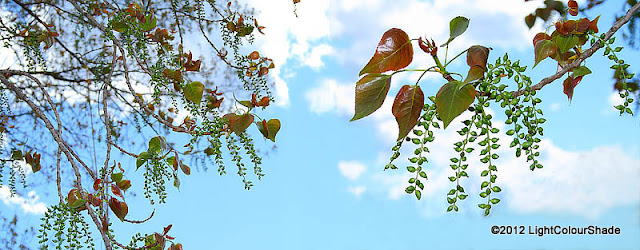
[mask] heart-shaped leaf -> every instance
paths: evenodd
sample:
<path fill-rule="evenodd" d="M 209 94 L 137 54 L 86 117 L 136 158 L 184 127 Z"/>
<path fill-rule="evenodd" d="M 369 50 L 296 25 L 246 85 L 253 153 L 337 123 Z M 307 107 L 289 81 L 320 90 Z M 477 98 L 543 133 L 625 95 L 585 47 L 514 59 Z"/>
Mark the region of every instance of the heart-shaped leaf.
<path fill-rule="evenodd" d="M 125 216 L 128 214 L 128 208 L 127 204 L 116 199 L 112 197 L 109 201 L 109 206 L 114 213 L 120 220 L 124 221 Z"/>
<path fill-rule="evenodd" d="M 165 138 L 162 136 L 155 136 L 157 137 L 153 137 L 149 142 L 148 152 L 151 154 L 156 153 L 160 153 L 165 150 L 166 150 L 167 146 L 167 144 Z"/>
<path fill-rule="evenodd" d="M 409 65 L 413 58 L 413 48 L 408 36 L 402 29 L 392 28 L 384 33 L 377 47 L 375 54 L 360 72 L 359 76 L 368 73 L 382 73 L 388 71 L 401 69 Z"/>
<path fill-rule="evenodd" d="M 565 36 L 561 35 L 553 36 L 553 40 L 557 46 L 557 48 L 560 53 L 564 53 L 576 46 L 579 42 L 579 37 L 573 35 Z"/>
<path fill-rule="evenodd" d="M 225 119 L 228 121 L 228 125 L 230 130 L 238 135 L 242 133 L 253 123 L 254 117 L 252 114 L 248 114 L 238 115 L 231 113 L 230 113 L 223 116 L 223 119 Z"/>
<path fill-rule="evenodd" d="M 131 187 L 131 183 L 130 180 L 122 180 L 116 183 L 116 184 L 122 191 L 126 191 L 127 189 Z"/>
<path fill-rule="evenodd" d="M 534 51 L 535 57 L 535 62 L 533 67 L 534 67 L 541 61 L 557 52 L 557 44 L 551 40 L 539 40 L 535 45 Z"/>
<path fill-rule="evenodd" d="M 356 83 L 355 92 L 355 111 L 354 115 L 350 121 L 354 121 L 367 116 L 379 109 L 383 103 L 390 87 L 391 75 L 373 74 L 367 74 Z"/>
<path fill-rule="evenodd" d="M 417 123 L 419 117 L 424 105 L 424 95 L 419 86 L 404 85 L 397 94 L 392 107 L 392 112 L 399 126 L 399 133 L 398 140 L 404 138 L 413 128 Z"/>
<path fill-rule="evenodd" d="M 281 124 L 279 120 L 277 119 L 270 119 L 269 121 L 263 120 L 261 121 L 263 122 L 257 122 L 256 124 L 259 130 L 263 135 L 266 138 L 271 140 L 275 143 L 275 137 L 279 130 L 280 130 Z"/>
<path fill-rule="evenodd" d="M 480 66 L 483 70 L 486 69 L 486 66 L 490 49 L 486 47 L 479 45 L 474 45 L 469 48 L 467 52 L 467 64 L 471 67 L 476 66 Z"/>
<path fill-rule="evenodd" d="M 452 120 L 461 114 L 472 104 L 475 99 L 476 92 L 474 86 L 458 81 L 451 81 L 441 87 L 436 96 L 435 103 L 436 101 L 436 110 L 443 122 L 444 128 L 448 126 Z"/>
<path fill-rule="evenodd" d="M 465 17 L 461 16 L 457 16 L 459 17 L 456 17 L 450 21 L 450 36 L 447 42 L 441 45 L 441 47 L 443 47 L 447 45 L 454 39 L 464 33 L 468 27 L 469 23 L 469 19 Z"/>
<path fill-rule="evenodd" d="M 84 204 L 88 201 L 84 199 L 83 200 L 80 191 L 77 189 L 71 189 L 68 194 L 67 201 L 68 202 L 68 206 L 73 209 L 78 209 L 84 206 Z"/>
<path fill-rule="evenodd" d="M 190 101 L 199 105 L 203 96 L 204 86 L 201 82 L 191 82 L 184 87 L 184 95 L 186 99 Z"/>

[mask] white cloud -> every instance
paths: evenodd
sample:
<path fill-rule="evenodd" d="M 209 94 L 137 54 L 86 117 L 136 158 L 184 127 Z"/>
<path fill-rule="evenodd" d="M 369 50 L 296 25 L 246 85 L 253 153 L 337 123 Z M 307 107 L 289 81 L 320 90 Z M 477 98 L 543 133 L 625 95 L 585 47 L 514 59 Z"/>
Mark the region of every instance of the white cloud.
<path fill-rule="evenodd" d="M 309 108 L 311 111 L 319 114 L 333 111 L 337 114 L 350 116 L 353 115 L 354 110 L 355 90 L 353 85 L 339 83 L 334 79 L 325 79 L 316 87 L 307 91 L 305 95 L 307 100 L 309 103 Z"/>
<path fill-rule="evenodd" d="M 571 151 L 565 150 L 555 145 L 549 140 L 545 140 L 541 143 L 542 153 L 546 157 L 543 161 L 544 168 L 533 172 L 528 170 L 528 165 L 522 161 L 512 158 L 503 163 L 505 167 L 500 168 L 501 182 L 508 195 L 505 199 L 511 209 L 524 213 L 551 212 L 576 214 L 591 218 L 595 218 L 609 209 L 618 206 L 636 203 L 640 200 L 640 183 L 636 180 L 640 179 L 640 158 L 618 146 L 602 146 L 583 151 Z"/>
<path fill-rule="evenodd" d="M 315 46 L 311 51 L 300 56 L 304 64 L 305 65 L 309 66 L 315 70 L 318 70 L 324 66 L 324 64 L 322 61 L 322 57 L 325 56 L 330 55 L 334 53 L 334 48 L 326 44 L 320 44 L 322 45 Z"/>
<path fill-rule="evenodd" d="M 353 187 L 350 187 L 346 190 L 351 193 L 355 196 L 358 197 L 362 195 L 366 190 L 366 187 L 364 186 L 357 186 Z"/>
<path fill-rule="evenodd" d="M 550 107 L 550 110 L 555 112 L 556 111 L 560 110 L 562 108 L 562 104 L 557 102 L 553 102 L 555 103 L 551 103 L 549 109 Z"/>
<path fill-rule="evenodd" d="M 25 197 L 18 195 L 11 196 L 11 192 L 8 186 L 2 186 L 0 189 L 0 200 L 2 200 L 5 205 L 10 206 L 18 206 L 26 213 L 41 215 L 47 211 L 47 207 L 45 203 L 38 201 L 39 197 L 35 191 L 30 191 L 27 195 L 27 197 Z"/>
<path fill-rule="evenodd" d="M 366 166 L 363 164 L 357 161 L 340 161 L 338 164 L 338 168 L 341 174 L 345 177 L 351 180 L 357 180 L 366 170 Z"/>

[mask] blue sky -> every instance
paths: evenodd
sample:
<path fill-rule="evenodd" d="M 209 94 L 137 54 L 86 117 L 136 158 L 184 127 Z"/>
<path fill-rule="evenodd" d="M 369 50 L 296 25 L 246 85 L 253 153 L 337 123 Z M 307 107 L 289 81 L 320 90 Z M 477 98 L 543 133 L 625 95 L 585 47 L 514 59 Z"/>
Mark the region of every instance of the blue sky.
<path fill-rule="evenodd" d="M 156 206 L 156 216 L 149 223 L 134 226 L 115 223 L 123 242 L 135 231 L 160 231 L 163 226 L 174 224 L 170 234 L 187 249 L 552 249 L 640 249 L 640 120 L 636 117 L 619 117 L 612 106 L 617 101 L 612 90 L 610 63 L 605 57 L 595 56 L 586 63 L 594 71 L 577 86 L 571 105 L 562 91 L 560 80 L 540 90 L 546 121 L 542 150 L 543 170 L 530 172 L 524 159 L 517 159 L 505 144 L 501 149 L 501 158 L 497 163 L 502 202 L 485 218 L 477 207 L 480 170 L 485 167 L 474 157 L 469 158 L 471 178 L 463 183 L 470 196 L 462 205 L 460 213 L 446 213 L 446 193 L 453 185 L 445 178 L 451 174 L 448 161 L 455 153 L 452 148 L 461 119 L 457 118 L 447 130 L 436 133 L 427 167 L 429 176 L 421 202 L 403 192 L 409 176 L 402 166 L 407 163 L 402 156 L 398 162 L 399 170 L 383 172 L 397 135 L 396 123 L 390 111 L 392 99 L 402 85 L 415 83 L 417 76 L 410 73 L 394 77 L 387 100 L 381 109 L 369 117 L 352 122 L 355 83 L 358 79 L 357 73 L 373 53 L 382 33 L 391 27 L 403 28 L 412 39 L 421 36 L 433 37 L 437 44 L 447 40 L 449 19 L 462 14 L 472 20 L 468 31 L 450 45 L 451 55 L 475 44 L 492 47 L 489 62 L 508 51 L 511 59 L 521 58 L 521 65 L 533 65 L 531 37 L 544 28 L 539 21 L 531 32 L 522 19 L 540 4 L 509 0 L 404 1 L 404 5 L 396 5 L 397 1 L 375 0 L 371 1 L 357 0 L 344 1 L 312 0 L 302 1 L 297 8 L 298 18 L 293 15 L 290 1 L 250 1 L 261 13 L 257 18 L 267 34 L 255 44 L 276 61 L 275 81 L 277 104 L 260 117 L 278 117 L 282 122 L 275 149 L 264 158 L 263 169 L 267 175 L 250 191 L 243 190 L 241 182 L 230 166 L 227 176 L 219 177 L 214 169 L 182 178 L 181 191 L 171 190 L 167 205 Z M 491 225 L 532 226 L 619 227 L 622 234 L 613 236 L 557 235 L 491 235 Z M 44 197 L 39 201 L 34 193 L 29 197 L 9 198 L 1 195 L 0 212 L 22 214 L 25 221 L 36 223 L 43 204 L 53 204 L 57 197 Z M 607 29 L 620 9 L 618 3 L 609 2 L 601 8 L 600 31 Z M 555 72 L 555 64 L 548 59 L 529 72 L 535 82 Z M 426 95 L 434 95 L 445 80 L 435 74 L 420 81 Z M 129 206 L 144 207 L 130 212 L 131 218 L 146 218 L 152 209 L 142 197 Z M 425 68 L 433 65 L 429 58 L 417 49 L 411 68 Z M 629 49 L 621 55 L 637 71 L 638 51 Z M 259 138 L 258 130 L 251 126 L 258 148 L 269 149 L 274 145 Z M 492 106 L 498 128 L 504 125 L 499 106 Z M 452 64 L 460 73 L 468 70 L 464 60 Z M 134 180 L 140 173 L 131 172 L 128 176 Z"/>

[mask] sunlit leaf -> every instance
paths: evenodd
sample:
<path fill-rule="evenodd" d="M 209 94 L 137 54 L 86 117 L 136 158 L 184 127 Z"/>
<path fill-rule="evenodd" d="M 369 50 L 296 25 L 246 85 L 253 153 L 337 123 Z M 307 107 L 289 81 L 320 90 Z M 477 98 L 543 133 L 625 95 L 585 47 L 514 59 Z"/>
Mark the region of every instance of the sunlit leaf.
<path fill-rule="evenodd" d="M 465 17 L 461 16 L 457 16 L 459 17 L 456 17 L 450 21 L 450 36 L 447 42 L 441 45 L 441 47 L 443 47 L 447 45 L 457 37 L 461 35 L 465 32 L 468 27 L 469 23 L 469 19 Z"/>
<path fill-rule="evenodd" d="M 560 53 L 564 53 L 576 46 L 579 42 L 579 37 L 574 35 L 565 36 L 559 35 L 555 36 L 554 36 L 552 40 L 554 41 L 557 46 L 557 48 Z"/>
<path fill-rule="evenodd" d="M 228 125 L 230 130 L 238 135 L 242 133 L 253 123 L 254 117 L 252 114 L 248 114 L 238 115 L 231 113 L 230 113 L 223 116 L 223 119 L 225 119 L 228 121 Z"/>
<path fill-rule="evenodd" d="M 382 73 L 388 71 L 401 69 L 409 65 L 413 58 L 413 48 L 408 36 L 402 29 L 392 28 L 384 33 L 378 45 L 374 55 L 367 64 L 360 72 L 359 76 L 368 73 Z"/>
<path fill-rule="evenodd" d="M 419 86 L 408 85 L 404 85 L 397 94 L 392 107 L 392 112 L 399 126 L 399 134 L 398 139 L 404 138 L 413 128 L 416 125 L 424 104 L 424 95 Z"/>
<path fill-rule="evenodd" d="M 476 92 L 474 87 L 470 84 L 466 84 L 459 81 L 451 81 L 442 86 L 438 92 L 435 99 L 436 105 L 436 110 L 443 122 L 445 128 L 449 125 L 452 120 L 461 114 L 472 104 L 475 99 Z"/>
<path fill-rule="evenodd" d="M 539 62 L 548 57 L 556 53 L 557 51 L 557 47 L 556 43 L 550 40 L 541 40 L 536 43 L 534 50 L 535 54 L 535 62 L 533 67 L 535 67 Z"/>
<path fill-rule="evenodd" d="M 184 87 L 184 95 L 186 99 L 194 103 L 199 105 L 203 96 L 204 86 L 201 82 L 191 82 Z"/>
<path fill-rule="evenodd" d="M 356 83 L 355 92 L 355 111 L 351 121 L 357 120 L 367 116 L 379 109 L 383 103 L 389 90 L 391 78 L 391 75 L 373 74 L 367 74 Z"/>

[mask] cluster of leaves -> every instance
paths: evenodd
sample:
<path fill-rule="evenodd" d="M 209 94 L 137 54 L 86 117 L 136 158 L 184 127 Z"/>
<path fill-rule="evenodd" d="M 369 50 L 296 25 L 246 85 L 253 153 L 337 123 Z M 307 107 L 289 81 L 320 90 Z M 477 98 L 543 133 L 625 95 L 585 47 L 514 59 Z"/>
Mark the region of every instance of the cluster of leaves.
<path fill-rule="evenodd" d="M 509 128 L 504 134 L 513 138 L 509 146 L 514 149 L 516 157 L 526 156 L 531 171 L 543 167 L 539 160 L 539 144 L 544 131 L 541 125 L 546 121 L 539 106 L 542 100 L 535 95 L 542 86 L 534 86 L 530 77 L 524 74 L 527 67 L 520 65 L 520 61 L 511 61 L 507 54 L 496 59 L 494 63 L 488 63 L 490 48 L 474 45 L 449 60 L 441 61 L 438 55 L 438 47 L 433 39 L 410 39 L 402 29 L 393 28 L 384 33 L 373 56 L 360 72 L 361 79 L 355 85 L 355 112 L 352 121 L 368 116 L 381 107 L 389 90 L 392 76 L 401 72 L 423 72 L 415 84 L 402 86 L 397 94 L 392 107 L 392 112 L 398 124 L 399 132 L 397 144 L 392 148 L 393 154 L 385 169 L 399 169 L 393 162 L 399 157 L 404 140 L 417 146 L 413 155 L 406 159 L 412 164 L 405 168 L 416 176 L 408 180 L 409 186 L 404 190 L 420 199 L 427 179 L 425 167 L 429 150 L 427 144 L 435 139 L 433 132 L 441 126 L 446 129 L 455 118 L 466 112 L 471 112 L 471 118 L 462 121 L 463 127 L 457 132 L 462 138 L 452 147 L 459 156 L 450 159 L 450 166 L 454 173 L 449 179 L 455 186 L 447 193 L 448 211 L 459 211 L 458 201 L 466 199 L 467 195 L 461 180 L 469 177 L 467 159 L 476 149 L 473 144 L 479 146 L 480 162 L 488 167 L 480 173 L 486 180 L 481 182 L 479 196 L 486 201 L 477 205 L 489 216 L 491 207 L 501 201 L 491 195 L 502 190 L 496 183 L 498 169 L 494 162 L 500 157 L 496 152 L 500 146 L 498 134 L 500 130 L 492 125 L 493 116 L 487 112 L 492 103 L 499 104 L 507 118 L 505 122 Z M 571 64 L 582 52 L 582 46 L 590 39 L 597 41 L 597 18 L 593 20 L 586 19 L 570 20 L 563 18 L 554 24 L 556 30 L 550 35 L 541 32 L 534 39 L 535 66 L 546 57 L 556 60 L 561 68 Z M 418 84 L 426 72 L 437 72 L 447 81 L 434 96 L 429 96 L 430 103 L 425 103 L 425 95 Z M 405 69 L 413 59 L 412 41 L 417 41 L 420 49 L 433 59 L 435 65 L 426 69 Z M 571 100 L 576 85 L 583 77 L 591 72 L 585 65 L 569 69 L 570 74 L 564 84 L 564 91 Z M 465 32 L 469 24 L 469 18 L 457 17 L 450 21 L 450 38 L 440 46 L 448 48 L 449 43 Z M 468 72 L 466 76 L 448 71 L 447 65 L 465 52 L 467 56 Z M 615 62 L 613 69 L 626 69 L 627 65 L 613 54 L 609 58 Z M 615 108 L 631 113 L 627 106 L 634 101 L 626 95 L 620 95 L 627 98 L 624 105 Z M 570 0 L 568 14 L 577 15 L 577 4 Z M 607 48 L 606 54 L 619 52 L 620 48 Z M 514 84 L 502 84 L 501 80 L 511 80 Z M 623 75 L 623 79 L 630 79 L 628 75 Z M 392 74 L 383 74 L 391 70 Z M 605 46 L 613 42 L 609 40 Z"/>

